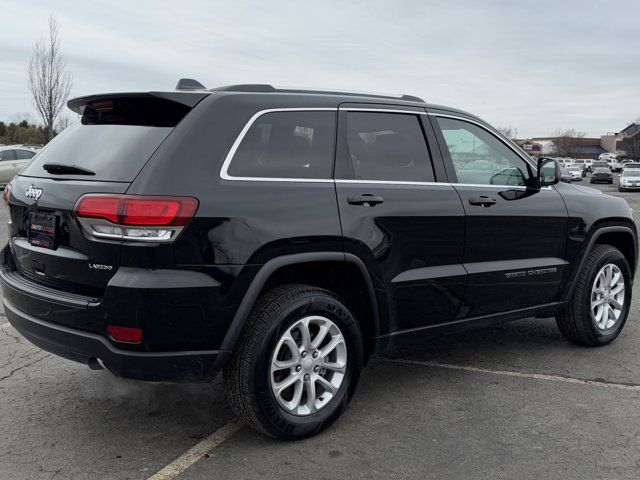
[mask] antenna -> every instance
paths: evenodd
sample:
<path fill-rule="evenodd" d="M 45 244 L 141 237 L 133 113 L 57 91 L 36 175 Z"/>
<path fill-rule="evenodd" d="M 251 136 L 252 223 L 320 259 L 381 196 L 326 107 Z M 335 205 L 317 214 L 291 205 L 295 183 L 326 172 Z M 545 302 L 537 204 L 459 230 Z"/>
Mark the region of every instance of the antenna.
<path fill-rule="evenodd" d="M 206 90 L 206 87 L 196 80 L 187 78 L 181 78 L 178 82 L 175 88 L 177 90 L 183 91 L 202 90 Z"/>

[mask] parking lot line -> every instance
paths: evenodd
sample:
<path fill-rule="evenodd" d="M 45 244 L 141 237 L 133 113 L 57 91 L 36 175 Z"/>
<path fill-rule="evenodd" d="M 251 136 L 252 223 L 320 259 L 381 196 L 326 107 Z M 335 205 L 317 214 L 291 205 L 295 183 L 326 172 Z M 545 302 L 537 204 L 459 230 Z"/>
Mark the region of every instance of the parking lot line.
<path fill-rule="evenodd" d="M 605 380 L 591 380 L 559 375 L 536 373 L 523 372 L 488 368 L 469 365 L 450 364 L 438 362 L 406 360 L 402 359 L 385 359 L 391 362 L 457 370 L 505 376 L 534 379 L 545 381 L 561 382 L 575 384 L 634 391 L 640 391 L 640 385 L 638 384 L 609 382 Z"/>
<path fill-rule="evenodd" d="M 171 480 L 183 472 L 233 435 L 243 426 L 238 420 L 234 418 L 225 424 L 210 435 L 152 476 L 147 480 Z"/>

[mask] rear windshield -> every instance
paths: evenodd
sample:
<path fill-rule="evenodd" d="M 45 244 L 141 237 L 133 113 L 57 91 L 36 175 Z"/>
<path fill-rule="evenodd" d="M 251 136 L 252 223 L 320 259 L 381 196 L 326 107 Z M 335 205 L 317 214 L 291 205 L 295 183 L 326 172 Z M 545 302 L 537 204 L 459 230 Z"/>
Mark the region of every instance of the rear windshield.
<path fill-rule="evenodd" d="M 152 102 L 148 99 L 114 99 L 87 105 L 80 120 L 65 130 L 42 149 L 30 164 L 21 172 L 21 176 L 57 178 L 69 178 L 100 181 L 132 181 L 155 151 L 171 132 L 173 128 L 188 111 L 188 107 L 159 99 Z M 83 175 L 66 171 L 62 173 L 54 171 L 50 172 L 42 168 L 48 164 L 54 164 L 79 167 L 95 174 Z M 170 108 L 160 109 L 170 103 Z"/>

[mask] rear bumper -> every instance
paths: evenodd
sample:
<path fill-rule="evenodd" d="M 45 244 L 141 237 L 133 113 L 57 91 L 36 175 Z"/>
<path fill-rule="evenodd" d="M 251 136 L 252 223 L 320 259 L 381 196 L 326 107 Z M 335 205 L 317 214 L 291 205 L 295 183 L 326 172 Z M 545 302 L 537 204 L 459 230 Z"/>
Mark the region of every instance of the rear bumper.
<path fill-rule="evenodd" d="M 213 379 L 227 356 L 221 351 L 143 352 L 126 351 L 116 348 L 105 338 L 100 335 L 75 329 L 38 319 L 21 311 L 5 298 L 3 302 L 7 318 L 13 327 L 28 340 L 42 349 L 64 358 L 89 365 L 96 364 L 96 359 L 117 376 L 138 380 L 155 381 L 191 381 L 198 382 L 209 381 Z"/>

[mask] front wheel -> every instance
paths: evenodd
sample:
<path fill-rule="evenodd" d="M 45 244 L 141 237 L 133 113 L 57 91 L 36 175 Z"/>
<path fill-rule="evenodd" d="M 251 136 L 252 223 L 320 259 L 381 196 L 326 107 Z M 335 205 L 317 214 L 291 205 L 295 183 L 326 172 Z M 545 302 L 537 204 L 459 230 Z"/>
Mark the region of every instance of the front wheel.
<path fill-rule="evenodd" d="M 629 311 L 631 300 L 631 273 L 626 259 L 619 250 L 609 245 L 596 245 L 589 254 L 580 273 L 572 296 L 565 310 L 556 317 L 557 324 L 564 337 L 577 344 L 588 346 L 600 346 L 608 344 L 618 336 L 625 324 Z"/>
<path fill-rule="evenodd" d="M 362 336 L 355 317 L 337 296 L 323 289 L 301 285 L 287 285 L 269 292 L 258 301 L 248 320 L 247 325 L 232 358 L 224 371 L 224 380 L 231 405 L 237 416 L 250 426 L 274 438 L 292 440 L 308 437 L 318 433 L 333 423 L 348 406 L 356 387 L 363 359 Z"/>

